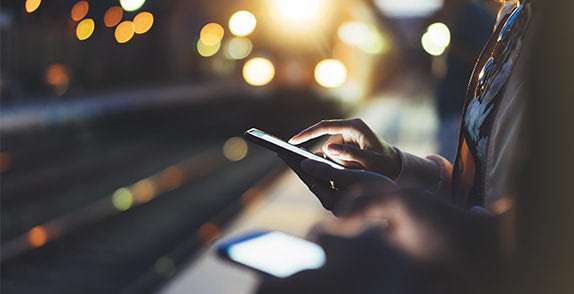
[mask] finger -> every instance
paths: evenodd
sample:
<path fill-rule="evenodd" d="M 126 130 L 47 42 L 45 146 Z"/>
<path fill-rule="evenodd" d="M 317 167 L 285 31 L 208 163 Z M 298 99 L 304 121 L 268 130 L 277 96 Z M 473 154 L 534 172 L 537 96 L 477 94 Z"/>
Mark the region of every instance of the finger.
<path fill-rule="evenodd" d="M 317 138 L 324 135 L 328 135 L 347 134 L 356 131 L 352 120 L 324 120 L 304 130 L 290 139 L 289 143 L 297 145 L 312 139 Z"/>

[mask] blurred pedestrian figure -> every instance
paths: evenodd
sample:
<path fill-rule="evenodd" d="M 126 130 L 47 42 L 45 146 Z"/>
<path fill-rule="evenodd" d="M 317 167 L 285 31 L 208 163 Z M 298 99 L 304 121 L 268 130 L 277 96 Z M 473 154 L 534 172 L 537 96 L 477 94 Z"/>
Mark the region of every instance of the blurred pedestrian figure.
<path fill-rule="evenodd" d="M 438 20 L 445 23 L 451 30 L 451 40 L 446 61 L 446 72 L 439 82 L 435 93 L 440 125 L 437 136 L 440 146 L 440 155 L 452 162 L 456 154 L 457 146 L 457 139 L 461 115 L 468 83 L 477 58 L 492 32 L 495 22 L 495 16 L 487 6 L 479 0 L 445 0 L 443 9 L 437 16 Z"/>

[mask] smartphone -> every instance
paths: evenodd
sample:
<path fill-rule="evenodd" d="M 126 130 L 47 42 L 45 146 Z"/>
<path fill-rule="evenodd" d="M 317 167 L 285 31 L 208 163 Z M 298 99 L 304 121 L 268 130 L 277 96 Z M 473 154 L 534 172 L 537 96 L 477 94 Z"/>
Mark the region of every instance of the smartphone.
<path fill-rule="evenodd" d="M 280 154 L 297 158 L 304 159 L 310 159 L 324 163 L 325 163 L 336 169 L 345 169 L 343 166 L 315 154 L 306 150 L 288 143 L 276 137 L 254 128 L 252 128 L 245 132 L 245 136 L 248 140 L 261 146 L 265 148 L 273 151 Z"/>
<path fill-rule="evenodd" d="M 231 241 L 226 242 L 218 247 L 218 254 L 225 259 L 264 274 L 280 278 L 285 278 L 304 270 L 317 269 L 323 266 L 326 261 L 326 256 L 322 247 L 314 243 L 288 234 L 277 231 L 263 231 L 261 232 L 255 232 Z"/>

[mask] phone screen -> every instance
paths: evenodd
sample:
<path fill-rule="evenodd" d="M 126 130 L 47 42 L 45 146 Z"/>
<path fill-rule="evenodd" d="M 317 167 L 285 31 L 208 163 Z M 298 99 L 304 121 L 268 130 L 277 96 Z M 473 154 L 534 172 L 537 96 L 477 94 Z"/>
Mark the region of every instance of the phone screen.
<path fill-rule="evenodd" d="M 285 149 L 300 155 L 306 158 L 325 163 L 336 169 L 345 169 L 344 167 L 338 164 L 312 153 L 290 144 L 273 136 L 270 135 L 256 129 L 251 129 L 246 132 L 254 136 L 281 147 Z"/>
<path fill-rule="evenodd" d="M 261 233 L 229 243 L 220 248 L 228 258 L 233 261 L 269 274 L 281 278 L 287 277 L 304 270 L 319 268 L 324 265 L 326 258 L 325 252 L 319 245 L 303 239 L 283 233 L 274 231 L 274 232 Z"/>

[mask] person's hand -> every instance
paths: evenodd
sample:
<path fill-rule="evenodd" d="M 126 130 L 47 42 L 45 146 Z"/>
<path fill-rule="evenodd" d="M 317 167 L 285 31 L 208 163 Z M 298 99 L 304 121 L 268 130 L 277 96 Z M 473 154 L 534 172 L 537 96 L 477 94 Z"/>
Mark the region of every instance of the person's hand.
<path fill-rule="evenodd" d="M 401 166 L 400 158 L 398 152 L 391 146 L 385 142 L 378 139 L 372 130 L 360 119 L 349 119 L 347 120 L 324 120 L 304 130 L 290 139 L 289 143 L 297 145 L 318 137 L 325 135 L 331 135 L 321 149 L 323 154 L 332 160 L 346 167 L 356 169 L 362 169 L 384 175 L 392 179 L 396 178 L 400 172 Z"/>
<path fill-rule="evenodd" d="M 354 205 L 345 199 L 354 185 L 371 183 L 372 182 L 378 183 L 378 187 L 386 189 L 388 191 L 393 191 L 397 189 L 396 184 L 388 178 L 379 174 L 367 171 L 347 169 L 341 170 L 332 167 L 324 163 L 307 159 L 302 161 L 288 157 L 279 155 L 292 169 L 317 197 L 321 203 L 326 209 L 331 211 L 337 216 L 349 210 L 349 206 Z"/>

